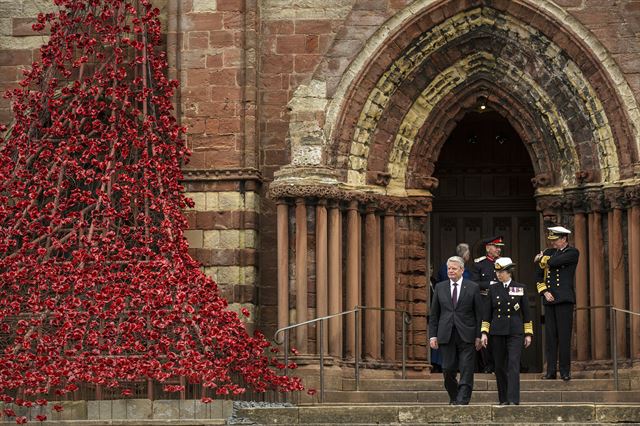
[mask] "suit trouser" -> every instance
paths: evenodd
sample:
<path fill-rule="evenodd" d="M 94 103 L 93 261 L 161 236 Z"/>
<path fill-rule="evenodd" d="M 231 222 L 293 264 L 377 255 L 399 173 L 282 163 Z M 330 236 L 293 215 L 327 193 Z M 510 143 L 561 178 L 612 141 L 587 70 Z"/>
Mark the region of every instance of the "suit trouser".
<path fill-rule="evenodd" d="M 520 403 L 520 361 L 524 339 L 524 335 L 490 335 L 489 346 L 492 351 L 495 364 L 495 372 L 498 391 L 499 402 Z"/>
<path fill-rule="evenodd" d="M 451 401 L 466 403 L 470 401 L 473 385 L 475 365 L 475 347 L 474 343 L 468 343 L 463 341 L 454 326 L 449 343 L 439 345 L 442 353 L 442 365 L 445 389 L 447 390 Z M 460 381 L 455 380 L 458 369 L 460 372 Z"/>
<path fill-rule="evenodd" d="M 570 303 L 555 304 L 545 305 L 545 333 L 547 368 L 547 375 L 555 375 L 559 356 L 559 366 L 560 376 L 570 376 L 571 353 L 571 340 L 573 324 L 573 311 L 574 305 Z"/>

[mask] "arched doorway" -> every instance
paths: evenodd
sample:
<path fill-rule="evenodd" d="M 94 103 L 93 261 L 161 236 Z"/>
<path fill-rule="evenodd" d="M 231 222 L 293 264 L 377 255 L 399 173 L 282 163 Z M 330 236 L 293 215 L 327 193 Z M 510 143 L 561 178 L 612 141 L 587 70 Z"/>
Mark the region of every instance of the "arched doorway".
<path fill-rule="evenodd" d="M 483 256 L 483 248 L 479 242 L 482 238 L 493 235 L 502 235 L 506 244 L 502 255 L 512 257 L 518 266 L 515 278 L 528 286 L 536 334 L 532 348 L 524 351 L 523 364 L 530 371 L 541 371 L 542 365 L 540 329 L 540 307 L 536 289 L 532 259 L 537 251 L 539 240 L 538 217 L 531 180 L 534 176 L 534 171 L 528 154 L 518 134 L 504 117 L 494 111 L 479 112 L 471 111 L 460 121 L 443 146 L 435 164 L 434 176 L 439 180 L 439 187 L 434 191 L 433 212 L 431 225 L 432 245 L 432 264 L 435 268 L 453 253 L 457 243 L 466 242 L 472 247 L 472 257 Z"/>

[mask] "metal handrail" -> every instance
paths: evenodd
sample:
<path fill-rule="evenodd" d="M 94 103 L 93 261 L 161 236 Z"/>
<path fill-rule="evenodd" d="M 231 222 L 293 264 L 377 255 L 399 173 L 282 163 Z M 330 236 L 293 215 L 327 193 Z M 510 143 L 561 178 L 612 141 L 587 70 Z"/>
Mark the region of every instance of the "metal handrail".
<path fill-rule="evenodd" d="M 359 391 L 359 370 L 360 344 L 360 311 L 369 309 L 374 310 L 394 312 L 399 312 L 403 314 L 402 329 L 402 379 L 406 379 L 406 357 L 407 353 L 406 346 L 407 341 L 406 336 L 406 325 L 410 324 L 412 320 L 411 314 L 405 310 L 400 309 L 377 307 L 371 307 L 356 305 L 353 309 L 334 314 L 321 317 L 294 324 L 278 329 L 274 334 L 274 340 L 276 344 L 284 344 L 284 354 L 285 374 L 288 374 L 289 332 L 293 329 L 313 323 L 319 322 L 319 331 L 320 379 L 320 402 L 324 404 L 324 321 L 333 318 L 353 313 L 355 325 L 355 373 L 356 391 Z M 284 339 L 280 342 L 279 337 L 284 332 Z"/>
<path fill-rule="evenodd" d="M 576 307 L 575 310 L 588 310 L 606 308 L 609 310 L 610 322 L 611 322 L 610 333 L 610 337 L 614 375 L 614 382 L 615 390 L 619 391 L 619 376 L 618 365 L 617 344 L 616 340 L 617 336 L 617 321 L 615 312 L 619 312 L 632 315 L 640 316 L 640 312 L 635 312 L 615 307 L 609 304 L 610 305 L 600 305 L 580 307 Z"/>

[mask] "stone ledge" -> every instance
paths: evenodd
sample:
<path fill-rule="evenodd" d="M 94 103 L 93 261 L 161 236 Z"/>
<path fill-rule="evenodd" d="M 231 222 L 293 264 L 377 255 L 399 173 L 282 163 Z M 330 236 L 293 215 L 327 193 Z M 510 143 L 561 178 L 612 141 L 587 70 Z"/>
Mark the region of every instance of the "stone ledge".
<path fill-rule="evenodd" d="M 325 405 L 293 407 L 263 408 L 244 408 L 238 410 L 238 416 L 264 425 L 277 424 L 319 424 L 418 424 L 441 423 L 484 424 L 544 424 L 565 423 L 574 424 L 632 422 L 640 420 L 640 406 L 634 405 L 561 404 L 549 405 L 530 405 L 510 406 L 488 405 L 451 406 L 445 405 L 405 404 L 399 405 Z"/>

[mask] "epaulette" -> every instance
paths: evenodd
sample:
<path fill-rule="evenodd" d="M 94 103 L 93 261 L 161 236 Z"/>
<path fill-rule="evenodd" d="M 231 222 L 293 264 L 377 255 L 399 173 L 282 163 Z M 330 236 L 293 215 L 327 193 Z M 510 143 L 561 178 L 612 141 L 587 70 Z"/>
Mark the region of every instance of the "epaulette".
<path fill-rule="evenodd" d="M 480 262 L 485 259 L 486 259 L 486 256 L 481 256 L 481 257 L 474 259 L 475 264 L 476 263 Z"/>

